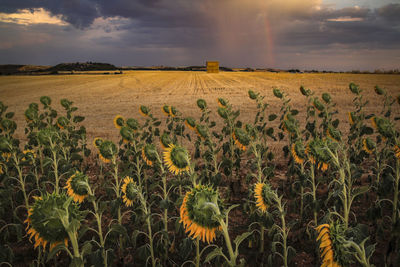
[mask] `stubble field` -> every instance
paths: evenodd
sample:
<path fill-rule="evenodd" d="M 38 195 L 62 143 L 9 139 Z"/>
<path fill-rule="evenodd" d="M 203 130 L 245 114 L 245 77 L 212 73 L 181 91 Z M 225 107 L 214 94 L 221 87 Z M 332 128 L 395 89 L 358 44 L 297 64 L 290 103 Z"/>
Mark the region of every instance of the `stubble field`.
<path fill-rule="evenodd" d="M 35 76 L 8 76 L 0 77 L 0 99 L 8 106 L 10 111 L 16 111 L 15 117 L 17 124 L 21 126 L 17 130 L 18 136 L 22 137 L 25 118 L 23 112 L 31 102 L 39 102 L 39 98 L 44 95 L 51 97 L 55 104 L 59 105 L 60 99 L 66 98 L 72 101 L 79 109 L 79 114 L 86 117 L 84 124 L 88 131 L 88 140 L 98 136 L 117 141 L 118 135 L 113 125 L 113 118 L 118 114 L 127 117 L 134 117 L 141 120 L 138 110 L 140 105 L 146 105 L 152 108 L 153 114 L 159 117 L 163 116 L 161 109 L 164 104 L 176 106 L 183 116 L 199 117 L 196 101 L 200 97 L 206 100 L 211 110 L 216 113 L 218 105 L 216 99 L 220 97 L 227 99 L 234 107 L 240 109 L 241 113 L 239 119 L 245 122 L 252 122 L 257 108 L 248 97 L 248 90 L 253 90 L 260 93 L 270 105 L 268 109 L 270 114 L 279 112 L 281 104 L 273 95 L 272 88 L 276 87 L 287 93 L 291 99 L 292 106 L 300 111 L 300 115 L 305 114 L 305 99 L 299 91 L 300 84 L 312 90 L 319 96 L 325 92 L 329 93 L 338 106 L 340 122 L 347 119 L 347 112 L 352 110 L 352 96 L 348 86 L 351 81 L 359 85 L 364 91 L 365 98 L 370 101 L 366 108 L 366 112 L 380 112 L 381 101 L 374 92 L 374 86 L 378 85 L 387 90 L 390 95 L 397 95 L 400 91 L 400 75 L 350 74 L 300 74 L 255 72 L 251 73 L 239 72 L 224 72 L 217 74 L 210 74 L 203 72 L 146 71 L 128 71 L 121 75 L 107 75 L 95 74 Z M 349 126 L 342 128 L 345 132 Z"/>

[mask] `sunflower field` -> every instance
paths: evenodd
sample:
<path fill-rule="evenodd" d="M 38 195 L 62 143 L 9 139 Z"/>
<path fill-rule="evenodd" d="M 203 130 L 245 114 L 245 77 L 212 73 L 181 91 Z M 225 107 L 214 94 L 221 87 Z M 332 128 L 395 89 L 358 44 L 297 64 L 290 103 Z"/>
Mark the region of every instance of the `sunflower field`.
<path fill-rule="evenodd" d="M 218 110 L 211 110 L 202 98 L 193 103 L 199 114 L 197 118 L 187 117 L 174 106 L 164 105 L 161 109 L 165 116 L 158 118 L 153 114 L 152 107 L 142 106 L 129 119 L 116 114 L 114 119 L 116 142 L 99 137 L 88 140 L 83 116 L 77 115 L 78 109 L 70 100 L 62 99 L 58 111 L 48 96 L 42 96 L 39 103 L 31 103 L 24 112 L 26 120 L 24 138 L 17 138 L 13 111 L 0 101 L 0 266 L 286 266 L 400 266 L 400 218 L 399 195 L 400 169 L 399 96 L 390 96 L 385 89 L 375 86 L 375 94 L 382 102 L 373 115 L 366 112 L 367 101 L 363 100 L 363 90 L 353 83 L 348 86 L 353 96 L 353 110 L 348 113 L 348 121 L 339 121 L 336 104 L 329 94 L 317 95 L 309 89 L 300 87 L 307 113 L 300 119 L 298 110 L 293 107 L 289 95 L 275 87 L 273 93 L 281 106 L 279 114 L 270 113 L 264 95 L 250 90 L 246 104 L 258 107 L 253 121 L 243 122 L 239 120 L 240 110 L 230 104 L 228 99 L 217 98 Z M 271 148 L 271 142 L 278 142 L 285 164 L 283 169 L 277 165 L 276 153 Z"/>

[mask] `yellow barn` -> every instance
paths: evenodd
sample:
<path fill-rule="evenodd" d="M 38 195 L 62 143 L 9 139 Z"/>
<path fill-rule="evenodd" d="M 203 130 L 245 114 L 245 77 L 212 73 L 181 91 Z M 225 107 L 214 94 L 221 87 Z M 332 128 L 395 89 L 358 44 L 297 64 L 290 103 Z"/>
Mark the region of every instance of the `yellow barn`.
<path fill-rule="evenodd" d="M 206 63 L 207 69 L 207 73 L 219 73 L 219 62 L 217 61 L 207 61 Z"/>

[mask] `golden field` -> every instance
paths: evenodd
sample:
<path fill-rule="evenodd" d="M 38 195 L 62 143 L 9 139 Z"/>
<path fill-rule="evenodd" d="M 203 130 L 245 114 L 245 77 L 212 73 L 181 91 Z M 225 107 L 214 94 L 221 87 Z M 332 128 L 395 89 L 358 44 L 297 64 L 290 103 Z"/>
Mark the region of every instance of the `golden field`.
<path fill-rule="evenodd" d="M 78 114 L 86 117 L 84 124 L 88 131 L 89 141 L 95 136 L 117 140 L 118 135 L 113 125 L 113 119 L 115 115 L 120 114 L 126 117 L 141 119 L 138 111 L 139 105 L 146 105 L 152 108 L 154 115 L 163 116 L 161 108 L 164 104 L 176 106 L 183 115 L 198 118 L 197 99 L 202 98 L 206 100 L 210 108 L 215 111 L 217 107 L 216 97 L 222 97 L 230 101 L 235 109 L 241 109 L 240 121 L 247 122 L 253 120 L 256 110 L 255 104 L 248 97 L 248 89 L 264 94 L 269 105 L 269 114 L 278 113 L 282 103 L 273 96 L 272 88 L 276 87 L 287 93 L 292 100 L 293 107 L 304 112 L 306 98 L 299 91 L 300 84 L 312 90 L 319 96 L 324 92 L 330 93 L 334 101 L 338 104 L 339 120 L 347 120 L 347 111 L 352 110 L 352 101 L 353 97 L 348 88 L 350 81 L 358 84 L 364 91 L 364 97 L 370 101 L 366 112 L 376 113 L 380 112 L 381 100 L 374 92 L 375 84 L 386 89 L 393 96 L 400 95 L 400 75 L 366 74 L 337 74 L 333 73 L 321 74 L 304 74 L 253 72 L 222 72 L 218 74 L 210 74 L 203 72 L 155 71 L 125 71 L 122 75 L 106 74 L 53 75 L 33 76 L 0 76 L 0 101 L 9 106 L 9 111 L 14 111 L 17 124 L 19 125 L 18 136 L 22 137 L 24 121 L 23 112 L 31 102 L 39 102 L 40 96 L 46 95 L 52 98 L 54 107 L 58 110 L 63 110 L 59 104 L 60 99 L 65 98 L 72 100 L 79 109 Z M 304 116 L 305 112 L 299 114 Z"/>

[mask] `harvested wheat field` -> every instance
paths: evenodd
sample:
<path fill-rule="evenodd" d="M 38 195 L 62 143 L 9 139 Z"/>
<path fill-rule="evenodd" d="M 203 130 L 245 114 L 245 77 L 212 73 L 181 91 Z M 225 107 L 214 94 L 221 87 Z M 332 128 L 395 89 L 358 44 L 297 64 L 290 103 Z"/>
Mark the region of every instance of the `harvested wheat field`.
<path fill-rule="evenodd" d="M 122 74 L 101 74 L 93 72 L 58 75 L 0 77 L 0 202 L 1 228 L 0 259 L 14 266 L 25 266 L 37 260 L 38 265 L 65 266 L 185 266 L 257 266 L 359 266 L 385 266 L 398 266 L 400 221 L 400 135 L 398 131 L 400 112 L 400 75 L 306 74 L 253 72 L 226 72 L 211 74 L 203 72 L 129 71 Z"/>
<path fill-rule="evenodd" d="M 348 88 L 350 82 L 357 84 L 363 89 L 366 99 L 370 101 L 366 111 L 375 112 L 380 112 L 380 102 L 374 92 L 374 86 L 378 85 L 394 96 L 400 92 L 400 75 L 348 74 L 301 74 L 256 72 L 252 73 L 234 72 L 224 72 L 217 74 L 210 74 L 203 72 L 133 71 L 128 71 L 121 75 L 103 75 L 99 74 L 81 75 L 18 76 L 0 77 L 0 98 L 11 110 L 16 112 L 16 120 L 19 126 L 18 133 L 22 133 L 24 118 L 23 112 L 31 102 L 39 102 L 39 98 L 44 95 L 50 96 L 57 105 L 62 98 L 66 98 L 72 101 L 79 109 L 80 115 L 85 116 L 85 125 L 88 131 L 88 139 L 99 136 L 116 140 L 117 136 L 113 123 L 113 118 L 118 114 L 128 117 L 140 118 L 138 111 L 139 105 L 146 105 L 153 109 L 154 116 L 162 116 L 161 107 L 166 104 L 176 106 L 183 116 L 197 117 L 199 111 L 194 107 L 198 97 L 206 100 L 211 110 L 215 112 L 218 105 L 216 100 L 219 96 L 226 99 L 232 104 L 234 109 L 240 109 L 241 113 L 239 119 L 246 123 L 253 119 L 257 108 L 248 97 L 248 90 L 253 90 L 265 96 L 266 101 L 269 105 L 269 113 L 278 113 L 282 103 L 273 97 L 272 88 L 276 87 L 287 93 L 292 100 L 292 105 L 300 111 L 300 116 L 305 114 L 305 99 L 298 90 L 301 85 L 314 91 L 319 96 L 325 92 L 331 94 L 333 101 L 337 103 L 340 121 L 347 118 L 347 112 L 352 110 L 352 95 Z"/>

